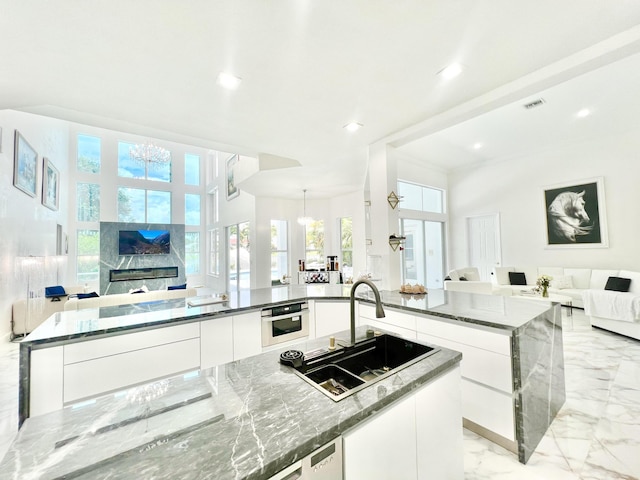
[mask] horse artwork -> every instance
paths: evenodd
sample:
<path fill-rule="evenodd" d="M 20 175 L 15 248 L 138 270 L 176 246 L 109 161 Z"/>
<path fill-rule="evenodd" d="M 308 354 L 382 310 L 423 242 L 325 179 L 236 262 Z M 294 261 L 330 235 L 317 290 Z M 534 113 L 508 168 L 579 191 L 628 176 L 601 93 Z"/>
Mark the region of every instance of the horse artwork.
<path fill-rule="evenodd" d="M 603 193 L 598 190 L 602 187 L 596 182 L 573 185 L 545 190 L 545 201 L 547 220 L 547 237 L 549 246 L 567 246 L 571 245 L 596 246 L 604 246 L 603 237 L 601 229 L 602 225 L 601 219 L 602 215 L 599 194 L 603 198 Z"/>

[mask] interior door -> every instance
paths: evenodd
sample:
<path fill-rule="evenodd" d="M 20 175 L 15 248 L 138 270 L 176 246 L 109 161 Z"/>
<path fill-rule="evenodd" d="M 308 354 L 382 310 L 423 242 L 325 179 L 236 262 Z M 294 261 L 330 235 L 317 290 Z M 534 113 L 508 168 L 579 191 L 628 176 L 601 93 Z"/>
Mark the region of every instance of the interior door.
<path fill-rule="evenodd" d="M 501 252 L 499 226 L 499 214 L 491 214 L 491 215 L 468 217 L 467 222 L 468 255 L 469 261 L 468 266 L 477 267 L 479 271 L 481 280 L 490 281 L 493 268 L 501 265 Z"/>

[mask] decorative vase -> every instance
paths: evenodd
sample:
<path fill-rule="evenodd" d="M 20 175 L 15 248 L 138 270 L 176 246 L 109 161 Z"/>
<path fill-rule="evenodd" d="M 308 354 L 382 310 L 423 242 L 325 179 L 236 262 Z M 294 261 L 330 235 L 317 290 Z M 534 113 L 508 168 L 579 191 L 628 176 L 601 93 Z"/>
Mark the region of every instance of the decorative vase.
<path fill-rule="evenodd" d="M 549 295 L 548 291 L 548 287 L 547 286 L 543 286 L 542 289 L 542 297 L 547 298 Z"/>

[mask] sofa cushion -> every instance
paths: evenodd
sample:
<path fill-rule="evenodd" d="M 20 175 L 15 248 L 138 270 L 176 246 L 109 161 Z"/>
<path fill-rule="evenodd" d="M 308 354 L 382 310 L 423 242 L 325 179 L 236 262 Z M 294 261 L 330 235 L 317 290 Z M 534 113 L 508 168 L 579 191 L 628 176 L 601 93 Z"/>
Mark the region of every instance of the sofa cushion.
<path fill-rule="evenodd" d="M 556 276 L 553 276 L 549 287 L 560 290 L 565 289 L 573 289 L 573 285 L 572 276 L 568 275 L 560 275 Z"/>
<path fill-rule="evenodd" d="M 512 285 L 527 285 L 527 280 L 524 272 L 509 272 L 508 274 L 511 286 Z"/>
<path fill-rule="evenodd" d="M 631 279 L 613 276 L 610 276 L 607 281 L 604 289 L 607 290 L 622 292 L 628 292 L 630 287 Z"/>
<path fill-rule="evenodd" d="M 586 289 L 590 288 L 591 269 L 579 268 L 564 268 L 564 274 L 572 277 L 573 288 L 580 289 Z"/>
<path fill-rule="evenodd" d="M 179 285 L 169 285 L 167 288 L 167 290 L 173 290 L 186 289 L 186 283 Z"/>
<path fill-rule="evenodd" d="M 78 293 L 74 295 L 79 299 L 82 299 L 95 298 L 100 296 L 95 292 L 90 292 L 86 293 Z"/>
<path fill-rule="evenodd" d="M 598 290 L 604 290 L 607 281 L 610 276 L 618 276 L 619 270 L 607 270 L 593 269 L 591 275 L 590 286 L 587 288 Z"/>
<path fill-rule="evenodd" d="M 629 278 L 631 281 L 630 285 L 629 292 L 636 294 L 640 294 L 640 272 L 636 272 L 624 270 L 620 270 L 618 276 L 625 278 Z"/>
<path fill-rule="evenodd" d="M 497 285 L 510 285 L 509 272 L 514 272 L 514 267 L 494 267 L 494 274 L 496 281 Z"/>
<path fill-rule="evenodd" d="M 66 293 L 64 287 L 60 285 L 55 286 L 45 287 L 45 298 L 58 298 L 66 295 Z"/>

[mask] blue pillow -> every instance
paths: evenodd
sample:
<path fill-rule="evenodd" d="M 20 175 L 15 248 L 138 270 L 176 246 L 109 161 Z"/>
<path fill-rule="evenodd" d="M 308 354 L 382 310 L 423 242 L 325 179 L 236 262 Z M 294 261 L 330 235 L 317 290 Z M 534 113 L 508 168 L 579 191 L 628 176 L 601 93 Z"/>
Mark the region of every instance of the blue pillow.
<path fill-rule="evenodd" d="M 88 293 L 78 293 L 77 296 L 78 299 L 82 299 L 99 297 L 99 295 L 95 292 L 92 292 Z"/>
<path fill-rule="evenodd" d="M 59 286 L 55 286 L 45 287 L 45 297 L 48 298 L 65 296 L 67 294 L 66 293 L 63 287 L 58 285 Z"/>
<path fill-rule="evenodd" d="M 166 288 L 169 290 L 175 290 L 182 289 L 186 289 L 186 282 L 185 284 L 172 286 L 171 285 Z"/>

